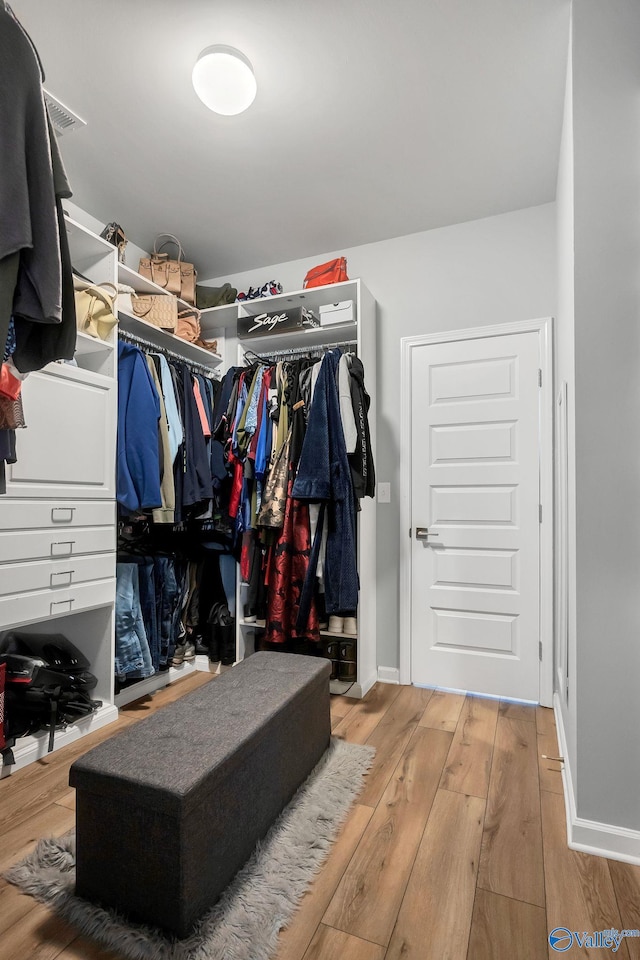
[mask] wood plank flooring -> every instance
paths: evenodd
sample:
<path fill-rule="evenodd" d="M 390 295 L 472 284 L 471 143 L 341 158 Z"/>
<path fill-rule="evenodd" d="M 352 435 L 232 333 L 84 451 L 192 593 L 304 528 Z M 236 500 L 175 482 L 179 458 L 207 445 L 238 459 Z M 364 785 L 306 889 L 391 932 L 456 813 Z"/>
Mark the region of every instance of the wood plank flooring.
<path fill-rule="evenodd" d="M 640 868 L 568 850 L 559 762 L 540 758 L 558 756 L 552 710 L 416 688 L 377 684 L 363 701 L 332 697 L 333 734 L 349 741 L 376 745 L 377 755 L 366 783 L 322 869 L 281 938 L 276 960 L 539 960 L 558 956 L 547 944 L 548 931 L 559 925 L 582 931 L 640 927 Z M 25 854 L 39 836 L 65 833 L 74 823 L 74 792 L 67 787 L 70 762 L 92 746 L 214 678 L 197 673 L 150 697 L 124 708 L 117 722 L 0 781 L 0 871 Z M 0 960 L 120 960 L 83 938 L 39 904 L 0 879 Z M 640 940 L 628 939 L 615 954 L 625 960 L 640 960 Z M 602 957 L 607 951 L 572 946 L 569 956 Z"/>

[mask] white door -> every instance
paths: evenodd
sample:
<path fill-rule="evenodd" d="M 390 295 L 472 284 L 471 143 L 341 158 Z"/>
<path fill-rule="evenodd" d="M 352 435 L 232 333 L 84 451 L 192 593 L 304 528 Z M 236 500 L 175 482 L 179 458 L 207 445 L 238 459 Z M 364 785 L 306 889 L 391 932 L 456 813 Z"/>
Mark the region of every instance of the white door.
<path fill-rule="evenodd" d="M 411 518 L 411 682 L 534 701 L 539 700 L 539 333 L 526 333 L 423 345 L 412 349 L 411 384 Z"/>

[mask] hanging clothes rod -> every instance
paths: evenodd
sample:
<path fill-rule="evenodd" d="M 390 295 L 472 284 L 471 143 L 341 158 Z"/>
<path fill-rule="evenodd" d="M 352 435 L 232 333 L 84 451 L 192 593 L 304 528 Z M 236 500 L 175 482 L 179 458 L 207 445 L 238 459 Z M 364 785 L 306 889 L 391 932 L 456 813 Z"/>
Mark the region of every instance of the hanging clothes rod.
<path fill-rule="evenodd" d="M 163 346 L 159 346 L 154 343 L 129 332 L 124 330 L 120 329 L 118 333 L 118 338 L 125 341 L 141 347 L 153 353 L 159 353 L 184 363 L 192 369 L 198 372 L 202 372 L 205 376 L 215 377 L 215 372 L 212 368 L 177 353 Z"/>
<path fill-rule="evenodd" d="M 252 350 L 247 350 L 245 356 L 245 361 L 247 358 L 247 354 L 255 358 L 264 362 L 269 362 L 284 359 L 295 356 L 322 356 L 331 349 L 339 348 L 344 349 L 352 347 L 357 347 L 357 341 L 352 340 L 304 347 L 295 347 L 279 350 L 281 351 L 271 351 L 266 355 L 261 355 Z"/>

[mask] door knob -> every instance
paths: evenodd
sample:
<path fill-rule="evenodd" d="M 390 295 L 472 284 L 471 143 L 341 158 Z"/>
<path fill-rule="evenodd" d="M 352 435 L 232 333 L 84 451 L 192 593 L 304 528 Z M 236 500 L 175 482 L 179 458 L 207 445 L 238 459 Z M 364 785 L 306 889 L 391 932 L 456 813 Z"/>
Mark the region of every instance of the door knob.
<path fill-rule="evenodd" d="M 415 535 L 417 540 L 426 540 L 430 537 L 439 536 L 439 534 L 429 532 L 428 528 L 420 527 L 416 527 Z"/>

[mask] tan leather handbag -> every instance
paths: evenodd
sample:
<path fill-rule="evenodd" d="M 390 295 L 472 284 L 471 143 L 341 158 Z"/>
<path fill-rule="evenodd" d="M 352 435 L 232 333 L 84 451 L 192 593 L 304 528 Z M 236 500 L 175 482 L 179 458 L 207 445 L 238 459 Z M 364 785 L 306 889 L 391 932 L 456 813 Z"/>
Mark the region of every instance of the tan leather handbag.
<path fill-rule="evenodd" d="M 195 342 L 200 335 L 201 330 L 200 325 L 200 311 L 196 308 L 180 311 L 178 314 L 177 326 L 175 332 L 178 337 L 190 342 Z"/>
<path fill-rule="evenodd" d="M 169 293 L 181 298 L 191 304 L 195 304 L 197 273 L 193 264 L 184 261 L 184 253 L 179 241 L 175 236 L 168 234 L 161 234 L 156 237 L 151 257 L 140 259 L 138 272 L 144 277 L 164 288 Z M 177 247 L 178 255 L 177 260 L 171 260 L 168 253 L 162 253 L 162 248 L 170 242 Z"/>
<path fill-rule="evenodd" d="M 118 291 L 116 286 L 108 282 L 92 285 L 74 276 L 74 294 L 77 329 L 81 332 L 105 341 L 109 339 L 111 331 L 117 322 L 114 307 L 114 301 Z"/>
<path fill-rule="evenodd" d="M 175 296 L 169 295 L 132 295 L 132 310 L 134 316 L 157 327 L 173 332 L 176 330 L 178 318 L 177 300 Z"/>

